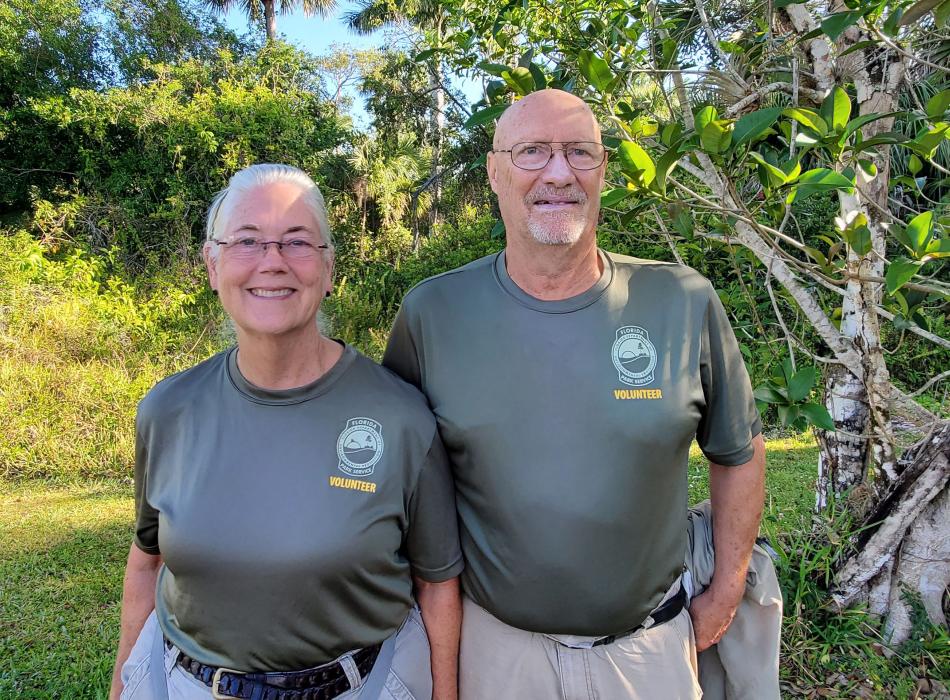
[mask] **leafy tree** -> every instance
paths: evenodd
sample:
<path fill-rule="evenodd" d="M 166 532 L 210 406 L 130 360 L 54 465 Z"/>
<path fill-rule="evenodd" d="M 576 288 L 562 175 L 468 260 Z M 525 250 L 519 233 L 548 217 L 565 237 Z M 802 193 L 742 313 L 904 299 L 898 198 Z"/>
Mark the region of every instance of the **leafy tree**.
<path fill-rule="evenodd" d="M 950 340 L 937 334 L 950 295 L 945 262 L 950 253 L 946 203 L 927 196 L 944 190 L 914 176 L 942 178 L 950 173 L 940 155 L 950 132 L 946 58 L 950 50 L 947 1 L 849 0 L 830 8 L 788 0 L 745 8 L 750 11 L 711 19 L 702 0 L 672 4 L 630 0 L 507 3 L 453 0 L 442 5 L 450 23 L 444 37 L 430 49 L 461 70 L 478 70 L 489 79 L 486 104 L 468 122 L 473 127 L 489 126 L 513 99 L 544 87 L 564 87 L 584 95 L 609 127 L 604 140 L 615 149 L 609 175 L 614 186 L 604 193 L 605 228 L 624 231 L 648 216 L 676 259 L 691 259 L 697 251 L 723 252 L 763 341 L 778 340 L 787 347 L 771 378 L 757 389 L 757 397 L 788 425 L 814 424 L 822 449 L 819 498 L 832 497 L 865 527 L 838 561 L 834 599 L 842 605 L 865 601 L 875 613 L 885 614 L 898 640 L 912 629 L 902 588 L 918 591 L 932 620 L 942 623 L 941 596 L 950 579 L 950 460 L 950 427 L 895 385 L 887 367 L 882 322 L 894 333 L 911 333 L 940 347 L 943 364 L 925 388 L 944 378 Z M 893 411 L 913 417 L 927 440 L 901 454 L 890 419 Z M 817 201 L 835 205 L 838 216 L 816 220 L 817 231 L 805 231 L 799 223 Z M 912 98 L 910 109 L 900 110 L 899 94 L 926 81 L 934 86 L 929 99 Z M 819 377 L 811 362 L 824 367 L 824 404 L 811 398 Z M 907 176 L 892 172 L 895 153 L 906 162 Z"/>
<path fill-rule="evenodd" d="M 324 18 L 333 10 L 336 4 L 336 0 L 204 0 L 208 6 L 216 12 L 225 13 L 229 11 L 234 7 L 242 7 L 251 22 L 258 22 L 263 15 L 267 39 L 273 41 L 277 40 L 277 13 L 286 14 L 301 8 L 306 15 L 318 14 Z"/>
<path fill-rule="evenodd" d="M 448 19 L 442 3 L 425 0 L 361 0 L 357 9 L 347 14 L 347 23 L 352 30 L 364 34 L 372 32 L 381 27 L 398 22 L 409 22 L 423 31 L 425 39 L 431 44 L 437 45 L 441 44 Z M 430 52 L 428 57 L 424 58 L 428 73 L 428 100 L 430 113 L 431 157 L 430 178 L 426 186 L 432 193 L 431 224 L 438 223 L 442 184 L 439 172 L 445 143 L 446 117 L 447 113 L 446 82 L 441 59 L 436 53 Z"/>
<path fill-rule="evenodd" d="M 141 79 L 155 78 L 155 64 L 169 64 L 190 60 L 213 61 L 219 51 L 226 50 L 239 57 L 257 48 L 239 39 L 218 20 L 209 17 L 199 9 L 198 0 L 106 0 L 105 7 L 108 15 L 107 36 L 111 48 L 110 57 L 120 83 L 128 84 Z"/>

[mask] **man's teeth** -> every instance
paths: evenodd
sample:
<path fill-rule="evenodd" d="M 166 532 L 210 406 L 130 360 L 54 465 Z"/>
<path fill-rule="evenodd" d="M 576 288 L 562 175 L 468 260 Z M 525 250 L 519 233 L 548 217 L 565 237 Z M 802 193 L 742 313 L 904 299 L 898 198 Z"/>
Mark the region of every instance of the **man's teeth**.
<path fill-rule="evenodd" d="M 291 294 L 293 290 L 284 288 L 286 289 L 269 290 L 261 289 L 252 289 L 251 291 L 252 295 L 260 297 L 276 297 L 285 296 Z"/>

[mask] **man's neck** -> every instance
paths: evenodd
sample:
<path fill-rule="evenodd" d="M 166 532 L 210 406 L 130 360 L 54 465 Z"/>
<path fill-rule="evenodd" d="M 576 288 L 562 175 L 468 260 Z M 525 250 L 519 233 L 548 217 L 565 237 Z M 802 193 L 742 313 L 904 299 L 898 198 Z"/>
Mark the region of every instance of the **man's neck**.
<path fill-rule="evenodd" d="M 526 293 L 540 300 L 551 301 L 565 299 L 581 294 L 595 285 L 603 273 L 603 265 L 597 250 L 595 236 L 584 236 L 578 243 L 571 245 L 553 245 L 541 244 L 534 241 L 518 241 L 508 240 L 505 253 L 506 269 L 511 280 Z"/>

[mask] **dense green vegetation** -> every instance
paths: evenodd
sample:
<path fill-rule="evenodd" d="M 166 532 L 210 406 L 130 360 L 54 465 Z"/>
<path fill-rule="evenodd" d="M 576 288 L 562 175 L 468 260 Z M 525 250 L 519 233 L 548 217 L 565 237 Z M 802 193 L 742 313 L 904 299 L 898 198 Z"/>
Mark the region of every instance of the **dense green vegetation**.
<path fill-rule="evenodd" d="M 733 323 L 754 384 L 779 386 L 793 333 L 800 363 L 829 349 L 777 284 L 774 299 L 762 282 L 763 267 L 747 249 L 724 237 L 735 222 L 712 209 L 656 200 L 619 142 L 635 124 L 658 165 L 663 127 L 650 114 L 671 116 L 662 93 L 644 81 L 607 78 L 632 64 L 617 17 L 606 23 L 583 1 L 537 16 L 515 5 L 455 3 L 458 14 L 419 3 L 367 3 L 353 25 L 367 28 L 408 16 L 418 29 L 418 46 L 318 57 L 254 33 L 238 37 L 194 0 L 8 0 L 0 5 L 0 413 L 0 697 L 102 697 L 116 638 L 121 575 L 131 531 L 131 467 L 135 405 L 151 385 L 229 345 L 231 333 L 206 283 L 198 256 L 205 206 L 234 170 L 251 163 L 279 160 L 311 172 L 326 195 L 337 244 L 337 285 L 322 309 L 329 332 L 378 359 L 402 295 L 416 282 L 500 249 L 502 242 L 479 160 L 490 146 L 490 120 L 477 118 L 450 85 L 435 91 L 448 67 L 492 75 L 483 108 L 492 109 L 542 83 L 591 90 L 614 147 L 608 178 L 627 192 L 610 203 L 599 234 L 602 247 L 639 257 L 684 261 L 713 280 Z M 779 569 L 787 603 L 782 676 L 789 695 L 908 698 L 932 680 L 950 686 L 950 639 L 917 612 L 913 636 L 901 647 L 889 648 L 874 621 L 859 610 L 839 616 L 827 604 L 827 590 L 855 523 L 836 510 L 813 517 L 816 447 L 811 432 L 781 430 L 782 410 L 773 404 L 764 414 L 770 437 L 769 498 L 765 530 L 780 554 Z M 908 331 L 912 322 L 945 339 L 950 334 L 945 299 L 908 288 L 885 302 L 899 321 L 882 327 L 883 341 L 895 383 L 911 391 L 950 366 L 950 351 Z M 915 167 L 928 179 L 899 183 L 900 205 L 945 211 L 947 143 L 942 143 L 929 164 L 899 157 L 894 172 L 905 179 Z M 838 240 L 834 194 L 825 189 L 796 202 L 790 218 L 802 245 L 829 253 Z M 703 65 L 715 64 L 714 49 L 703 42 L 689 7 L 672 13 L 670 42 L 642 47 L 672 65 L 675 51 Z M 372 127 L 358 131 L 333 83 L 356 77 L 366 101 Z M 695 454 L 688 472 L 692 498 L 703 498 L 706 487 L 702 463 Z M 923 397 L 932 411 L 947 412 L 946 395 L 938 382 Z M 938 95 L 941 80 L 931 75 L 907 108 Z M 897 122 L 894 130 L 916 135 L 927 121 L 920 115 Z M 746 31 L 742 49 L 755 56 L 764 38 Z M 591 23 L 579 34 L 569 15 L 574 10 L 587 12 Z M 809 386 L 800 402 L 821 400 L 821 379 Z M 751 208 L 774 226 L 776 213 L 755 200 Z M 723 19 L 745 30 L 743 15 L 722 7 Z M 935 257 L 924 270 L 939 283 L 945 271 Z M 694 90 L 720 101 L 710 81 L 699 81 Z M 825 290 L 821 299 L 837 322 L 835 303 Z M 759 173 L 745 162 L 747 192 Z M 712 131 L 735 128 L 728 120 L 712 120 Z M 604 72 L 590 48 L 611 60 Z"/>

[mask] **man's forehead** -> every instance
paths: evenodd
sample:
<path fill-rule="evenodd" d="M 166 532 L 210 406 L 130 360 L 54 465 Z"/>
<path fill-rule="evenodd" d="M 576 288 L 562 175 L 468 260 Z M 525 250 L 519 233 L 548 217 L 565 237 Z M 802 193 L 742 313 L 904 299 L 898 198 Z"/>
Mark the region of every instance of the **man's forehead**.
<path fill-rule="evenodd" d="M 600 141 L 600 130 L 590 108 L 580 99 L 570 94 L 558 91 L 546 91 L 532 94 L 509 107 L 499 120 L 494 137 L 493 148 L 505 148 L 519 142 L 532 141 Z"/>

